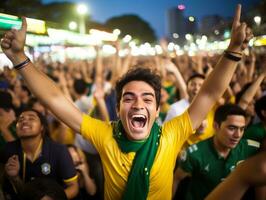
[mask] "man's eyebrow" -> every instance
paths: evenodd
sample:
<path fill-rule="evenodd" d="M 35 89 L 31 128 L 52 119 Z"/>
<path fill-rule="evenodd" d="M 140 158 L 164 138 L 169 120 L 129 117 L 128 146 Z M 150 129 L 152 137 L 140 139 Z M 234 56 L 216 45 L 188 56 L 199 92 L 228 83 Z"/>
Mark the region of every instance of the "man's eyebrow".
<path fill-rule="evenodd" d="M 124 92 L 122 96 L 125 97 L 123 96 L 129 95 L 134 96 L 134 93 L 132 92 L 125 92 L 125 94 Z"/>
<path fill-rule="evenodd" d="M 239 128 L 245 128 L 247 126 L 240 126 L 232 125 L 228 125 L 228 127 Z"/>
<path fill-rule="evenodd" d="M 141 95 L 144 96 L 150 96 L 154 97 L 155 95 L 153 93 L 149 92 L 145 92 Z M 122 95 L 123 97 L 127 95 L 133 96 L 136 95 L 132 92 L 126 92 Z"/>
<path fill-rule="evenodd" d="M 155 95 L 153 93 L 149 92 L 146 92 L 141 95 L 143 96 L 150 96 L 154 97 Z"/>

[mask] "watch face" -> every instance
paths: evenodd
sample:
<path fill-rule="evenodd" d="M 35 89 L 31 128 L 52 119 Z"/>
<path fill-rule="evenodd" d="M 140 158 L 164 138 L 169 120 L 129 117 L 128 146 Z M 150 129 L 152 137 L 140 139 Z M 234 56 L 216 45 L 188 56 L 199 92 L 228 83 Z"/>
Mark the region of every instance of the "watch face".
<path fill-rule="evenodd" d="M 51 168 L 50 164 L 46 163 L 45 163 L 41 165 L 41 170 L 44 175 L 47 175 L 51 173 Z"/>

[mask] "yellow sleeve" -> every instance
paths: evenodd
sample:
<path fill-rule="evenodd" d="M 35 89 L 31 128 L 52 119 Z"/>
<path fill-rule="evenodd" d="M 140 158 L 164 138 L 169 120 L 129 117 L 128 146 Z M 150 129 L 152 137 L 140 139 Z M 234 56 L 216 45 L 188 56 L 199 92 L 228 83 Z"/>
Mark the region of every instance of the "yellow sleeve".
<path fill-rule="evenodd" d="M 93 144 L 98 151 L 99 152 L 102 150 L 100 149 L 104 147 L 104 140 L 108 139 L 108 138 L 112 137 L 112 127 L 110 123 L 106 122 L 93 118 L 88 115 L 84 114 L 83 117 L 83 119 L 81 125 L 81 135 L 87 140 Z"/>
<path fill-rule="evenodd" d="M 193 129 L 191 120 L 187 110 L 182 114 L 183 115 L 178 116 L 167 122 L 163 125 L 163 134 L 171 134 L 167 137 L 171 137 L 174 141 L 175 139 L 175 144 L 179 146 L 179 145 L 183 145 L 184 142 L 188 139 L 190 135 L 194 134 L 195 132 Z"/>

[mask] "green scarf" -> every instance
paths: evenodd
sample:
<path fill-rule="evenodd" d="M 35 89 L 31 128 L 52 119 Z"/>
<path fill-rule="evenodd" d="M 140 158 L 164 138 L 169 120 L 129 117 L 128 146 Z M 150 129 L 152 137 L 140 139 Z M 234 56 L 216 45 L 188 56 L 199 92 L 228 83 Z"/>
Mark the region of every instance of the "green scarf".
<path fill-rule="evenodd" d="M 148 138 L 144 141 L 130 141 L 126 136 L 121 121 L 113 122 L 114 132 L 114 137 L 117 141 L 118 145 L 123 153 L 136 152 L 136 153 L 128 178 L 125 190 L 122 199 L 125 200 L 146 200 L 149 190 L 149 183 L 150 171 L 153 165 L 154 160 L 156 155 L 159 143 L 161 132 L 161 127 L 155 122 L 152 127 L 151 132 Z"/>

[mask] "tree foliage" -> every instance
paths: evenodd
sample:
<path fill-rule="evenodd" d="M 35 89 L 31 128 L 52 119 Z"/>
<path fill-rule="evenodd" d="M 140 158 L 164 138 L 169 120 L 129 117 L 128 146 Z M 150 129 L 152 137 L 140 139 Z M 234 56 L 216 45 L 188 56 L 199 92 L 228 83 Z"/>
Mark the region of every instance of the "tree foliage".
<path fill-rule="evenodd" d="M 40 19 L 47 20 L 45 21 L 54 22 L 58 24 L 56 25 L 61 27 L 59 28 L 68 28 L 68 24 L 72 21 L 76 21 L 78 24 L 78 15 L 76 9 L 76 5 L 75 3 L 67 2 L 53 2 L 55 3 L 51 3 L 43 5 L 43 6 L 40 13 Z"/>
<path fill-rule="evenodd" d="M 127 34 L 130 34 L 133 38 L 137 38 L 140 42 L 151 42 L 151 43 L 155 42 L 156 38 L 155 32 L 154 31 L 148 23 L 138 16 L 136 15 L 121 15 L 123 16 L 114 17 L 106 21 L 106 26 L 112 29 L 116 29 L 116 28 L 120 29 L 122 33 L 122 37 Z"/>
<path fill-rule="evenodd" d="M 27 16 L 25 15 L 35 18 L 33 17 L 38 17 L 39 9 L 40 9 L 42 5 L 41 0 L 4 0 L 0 0 L 0 12 L 3 12 L 9 14 L 20 16 Z"/>

